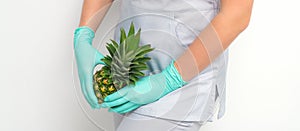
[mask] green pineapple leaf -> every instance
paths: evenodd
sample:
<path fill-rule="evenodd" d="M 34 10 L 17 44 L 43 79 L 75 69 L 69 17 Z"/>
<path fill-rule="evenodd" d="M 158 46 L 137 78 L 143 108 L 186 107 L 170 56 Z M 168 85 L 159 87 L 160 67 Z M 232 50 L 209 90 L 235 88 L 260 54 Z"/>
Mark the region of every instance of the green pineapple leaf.
<path fill-rule="evenodd" d="M 148 67 L 143 65 L 144 66 L 139 66 L 134 68 L 134 69 L 139 70 L 144 70 L 148 69 Z"/>
<path fill-rule="evenodd" d="M 133 36 L 135 33 L 135 28 L 133 22 L 131 22 L 130 29 L 127 36 Z"/>
<path fill-rule="evenodd" d="M 123 42 L 126 38 L 126 34 L 124 28 L 121 28 L 120 31 L 121 35 L 120 40 L 120 44 L 123 43 Z"/>
<path fill-rule="evenodd" d="M 117 42 L 116 41 L 111 39 L 111 41 L 113 44 L 116 50 L 117 48 L 118 50 L 118 46 L 119 46 Z"/>
<path fill-rule="evenodd" d="M 129 80 L 134 84 L 137 82 L 138 78 L 139 77 L 134 76 L 130 76 Z"/>
<path fill-rule="evenodd" d="M 146 75 L 142 72 L 138 70 L 134 70 L 136 69 L 130 71 L 130 75 L 138 76 L 142 76 Z"/>
<path fill-rule="evenodd" d="M 147 48 L 147 49 L 139 51 L 136 56 L 137 57 L 142 57 L 146 54 L 154 50 L 154 48 Z"/>
<path fill-rule="evenodd" d="M 112 58 L 111 57 L 107 55 L 108 56 L 106 56 L 100 60 L 103 61 L 106 65 L 106 66 L 110 67 L 110 66 L 112 62 Z"/>
<path fill-rule="evenodd" d="M 140 36 L 141 30 L 139 29 L 136 35 L 131 35 L 127 37 L 126 41 L 127 45 L 126 44 L 126 49 L 129 50 L 129 51 L 134 50 L 134 51 L 138 49 L 140 41 Z"/>
<path fill-rule="evenodd" d="M 115 52 L 116 52 L 116 49 L 113 44 L 109 43 L 108 42 L 106 47 L 109 52 L 110 56 L 113 57 Z"/>
<path fill-rule="evenodd" d="M 139 58 L 135 58 L 134 61 L 140 62 L 144 63 L 152 59 L 149 57 L 141 57 Z"/>

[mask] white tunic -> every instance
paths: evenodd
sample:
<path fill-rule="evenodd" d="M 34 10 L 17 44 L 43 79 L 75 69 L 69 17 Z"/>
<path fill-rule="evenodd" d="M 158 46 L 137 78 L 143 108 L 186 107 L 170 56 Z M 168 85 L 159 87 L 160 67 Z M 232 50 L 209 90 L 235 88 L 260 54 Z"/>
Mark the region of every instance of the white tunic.
<path fill-rule="evenodd" d="M 147 55 L 152 58 L 147 64 L 150 68 L 150 70 L 144 72 L 148 75 L 158 73 L 164 69 L 172 60 L 178 58 L 193 41 L 200 32 L 206 27 L 219 11 L 219 0 L 121 0 L 121 6 L 120 10 L 121 16 L 116 30 L 115 37 L 118 41 L 119 35 L 119 28 L 123 26 L 127 32 L 131 22 L 135 23 L 136 29 L 140 28 L 142 29 L 141 38 L 141 44 L 152 44 L 150 45 L 156 49 Z M 225 50 L 222 54 L 207 67 L 195 77 L 186 85 L 174 91 L 155 102 L 143 106 L 131 112 L 156 117 L 175 120 L 194 121 L 204 122 L 208 121 L 212 121 L 212 118 L 215 114 L 215 108 L 219 105 L 218 119 L 224 115 L 225 107 L 225 81 L 227 66 L 228 50 Z M 218 104 L 218 99 L 221 102 Z"/>

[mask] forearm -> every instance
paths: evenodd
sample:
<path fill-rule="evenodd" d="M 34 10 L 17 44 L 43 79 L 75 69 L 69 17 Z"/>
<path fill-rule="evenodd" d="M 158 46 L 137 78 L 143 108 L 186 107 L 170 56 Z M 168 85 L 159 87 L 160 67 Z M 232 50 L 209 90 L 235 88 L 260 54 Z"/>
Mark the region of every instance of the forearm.
<path fill-rule="evenodd" d="M 84 0 L 83 6 L 82 9 L 81 17 L 79 26 L 87 26 L 96 31 L 97 29 L 104 17 L 110 7 L 112 3 L 112 0 Z"/>
<path fill-rule="evenodd" d="M 230 45 L 233 40 L 247 27 L 251 14 L 253 0 L 222 0 L 222 6 L 220 11 L 218 14 L 211 22 L 199 35 L 188 48 L 184 54 L 178 58 L 175 62 L 175 66 L 184 80 L 188 81 L 198 74 L 203 70 Z"/>

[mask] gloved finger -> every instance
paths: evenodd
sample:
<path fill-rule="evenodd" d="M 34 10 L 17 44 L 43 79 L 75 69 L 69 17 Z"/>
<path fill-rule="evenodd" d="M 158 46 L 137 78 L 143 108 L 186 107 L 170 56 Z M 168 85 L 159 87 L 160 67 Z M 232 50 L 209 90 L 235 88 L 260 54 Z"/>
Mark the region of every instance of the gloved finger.
<path fill-rule="evenodd" d="M 121 105 L 125 103 L 130 102 L 128 100 L 123 97 L 120 97 L 122 98 L 112 101 L 105 102 L 101 104 L 101 107 L 107 108 L 108 107 L 112 107 Z"/>
<path fill-rule="evenodd" d="M 119 113 L 122 111 L 124 111 L 129 109 L 135 106 L 137 104 L 130 102 L 128 102 L 124 104 L 116 107 L 112 107 L 111 110 L 111 111 Z"/>
<path fill-rule="evenodd" d="M 99 106 L 98 101 L 95 94 L 93 89 L 92 74 L 91 74 L 86 77 L 83 89 L 86 90 L 85 96 L 87 99 L 89 103 L 92 108 L 100 108 L 100 104 Z"/>
<path fill-rule="evenodd" d="M 143 105 L 137 104 L 125 110 L 118 112 L 121 114 L 123 114 L 134 110 L 140 107 L 141 106 Z"/>
<path fill-rule="evenodd" d="M 116 92 L 114 92 L 114 93 L 107 96 L 106 96 L 104 100 L 105 102 L 114 101 L 121 98 L 127 94 L 130 89 L 131 88 L 128 88 L 127 86 L 121 89 Z"/>
<path fill-rule="evenodd" d="M 95 58 L 94 56 L 95 60 L 95 65 L 101 64 L 104 65 L 106 64 L 100 59 L 104 58 L 104 57 L 98 50 L 94 48 L 95 52 Z"/>
<path fill-rule="evenodd" d="M 85 86 L 85 80 L 81 79 L 80 78 L 80 83 L 82 92 L 86 100 L 90 105 L 91 103 L 90 104 L 91 101 L 89 97 L 86 96 L 88 96 L 87 93 Z"/>

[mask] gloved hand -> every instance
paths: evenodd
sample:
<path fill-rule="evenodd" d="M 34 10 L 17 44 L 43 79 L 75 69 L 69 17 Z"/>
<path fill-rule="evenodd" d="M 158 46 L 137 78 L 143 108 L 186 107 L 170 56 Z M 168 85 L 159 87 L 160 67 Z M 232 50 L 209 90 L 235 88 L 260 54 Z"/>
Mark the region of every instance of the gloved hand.
<path fill-rule="evenodd" d="M 104 56 L 96 49 L 92 46 L 92 42 L 94 37 L 94 31 L 90 28 L 86 26 L 82 26 L 77 28 L 74 33 L 74 50 L 76 58 L 76 60 L 80 82 L 82 91 L 86 99 L 92 108 L 100 108 L 100 106 L 97 101 L 97 99 L 94 93 L 93 86 L 93 71 L 95 66 L 99 64 L 105 64 L 101 60 Z"/>
<path fill-rule="evenodd" d="M 131 111 L 145 104 L 151 103 L 157 100 L 171 92 L 181 87 L 187 83 L 182 79 L 182 78 L 178 72 L 174 65 L 174 61 L 172 61 L 162 72 L 154 75 L 144 77 L 137 81 L 135 85 L 131 85 L 127 86 L 108 96 L 103 100 L 105 101 L 101 106 L 101 107 L 105 107 L 112 108 L 108 111 L 111 111 L 119 113 L 126 113 Z"/>

